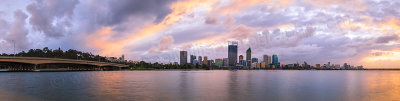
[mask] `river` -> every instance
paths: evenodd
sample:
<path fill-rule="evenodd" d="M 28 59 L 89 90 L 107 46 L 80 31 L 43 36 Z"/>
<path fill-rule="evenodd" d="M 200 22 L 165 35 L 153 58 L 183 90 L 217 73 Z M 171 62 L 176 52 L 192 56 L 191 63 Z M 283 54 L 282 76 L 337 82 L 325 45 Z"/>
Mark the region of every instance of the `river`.
<path fill-rule="evenodd" d="M 382 70 L 361 70 L 357 71 L 347 70 L 240 70 L 236 71 L 222 70 L 208 71 L 205 70 L 201 71 L 95 71 L 73 72 L 0 72 L 0 97 L 1 101 L 133 101 L 145 101 L 149 100 L 164 101 L 264 101 L 268 100 L 275 101 L 279 100 L 284 101 L 291 101 L 295 100 L 306 101 L 337 101 L 341 100 L 348 101 L 379 100 L 379 101 L 396 100 L 400 100 L 400 71 Z"/>

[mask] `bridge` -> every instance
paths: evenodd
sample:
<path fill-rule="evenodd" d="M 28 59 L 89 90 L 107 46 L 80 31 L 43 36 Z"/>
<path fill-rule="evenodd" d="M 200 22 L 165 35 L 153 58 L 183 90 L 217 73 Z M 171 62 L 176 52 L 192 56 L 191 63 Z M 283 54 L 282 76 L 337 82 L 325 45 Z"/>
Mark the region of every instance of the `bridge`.
<path fill-rule="evenodd" d="M 59 64 L 64 64 L 68 66 L 66 70 L 97 70 L 112 69 L 128 67 L 128 65 L 122 64 L 112 63 L 93 61 L 81 60 L 67 59 L 53 58 L 33 57 L 14 57 L 4 56 L 0 56 L 0 63 L 5 64 L 7 65 L 2 65 L 7 67 L 9 71 L 32 71 L 36 70 L 40 68 L 40 65 Z"/>

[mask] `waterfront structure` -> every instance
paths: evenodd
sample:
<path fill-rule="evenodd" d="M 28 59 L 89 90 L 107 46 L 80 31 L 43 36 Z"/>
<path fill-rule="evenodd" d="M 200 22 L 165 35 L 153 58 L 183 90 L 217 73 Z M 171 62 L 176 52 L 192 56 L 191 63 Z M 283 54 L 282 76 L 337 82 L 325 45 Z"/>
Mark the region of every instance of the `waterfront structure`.
<path fill-rule="evenodd" d="M 258 58 L 252 58 L 251 62 L 254 63 L 258 63 Z"/>
<path fill-rule="evenodd" d="M 120 59 L 120 62 L 125 62 L 125 57 L 123 53 Z"/>
<path fill-rule="evenodd" d="M 198 56 L 198 63 L 201 64 L 202 64 L 203 60 L 202 61 L 202 56 Z"/>
<path fill-rule="evenodd" d="M 241 60 L 240 63 L 241 66 L 247 67 L 246 64 L 246 60 Z"/>
<path fill-rule="evenodd" d="M 194 55 L 190 55 L 190 64 L 191 64 L 195 65 L 194 60 L 195 62 L 196 56 Z"/>
<path fill-rule="evenodd" d="M 346 63 L 344 63 L 343 66 L 344 69 L 349 69 L 350 66 Z"/>
<path fill-rule="evenodd" d="M 208 60 L 207 63 L 207 65 L 211 66 L 214 65 L 215 65 L 215 64 L 214 60 Z"/>
<path fill-rule="evenodd" d="M 188 64 L 187 63 L 187 51 L 180 51 L 180 65 Z"/>
<path fill-rule="evenodd" d="M 250 65 L 250 69 L 255 69 L 257 67 L 257 63 L 251 63 Z"/>
<path fill-rule="evenodd" d="M 237 60 L 238 56 L 237 58 L 238 52 L 238 42 L 236 41 L 229 41 L 228 44 L 228 52 L 229 66 L 234 66 L 237 64 Z"/>
<path fill-rule="evenodd" d="M 266 55 L 264 55 L 263 58 L 263 62 L 265 62 L 266 69 L 267 68 L 269 68 L 269 65 L 271 60 L 270 56 Z"/>
<path fill-rule="evenodd" d="M 318 69 L 321 69 L 321 65 L 320 64 L 316 64 L 316 66 L 314 66 Z"/>
<path fill-rule="evenodd" d="M 239 63 L 242 63 L 240 62 L 244 59 L 243 55 L 240 55 L 239 58 Z"/>
<path fill-rule="evenodd" d="M 251 48 L 248 48 L 246 51 L 246 60 L 247 64 L 246 62 L 247 66 L 249 66 L 250 67 L 252 62 L 251 61 Z"/>
<path fill-rule="evenodd" d="M 101 70 L 105 68 L 106 67 L 110 67 L 116 69 L 124 67 L 129 67 L 128 65 L 122 64 L 113 63 L 94 61 L 83 60 L 67 59 L 54 58 L 36 57 L 16 57 L 4 56 L 0 56 L 0 62 L 2 63 L 9 64 L 13 64 L 8 66 L 9 71 L 34 71 L 41 68 L 37 65 L 48 64 L 69 64 L 78 66 L 76 67 L 72 67 L 67 69 L 70 70 L 84 70 L 82 69 L 89 70 Z"/>
<path fill-rule="evenodd" d="M 228 66 L 229 65 L 228 60 L 229 62 L 228 58 L 223 58 L 223 66 Z"/>
<path fill-rule="evenodd" d="M 278 61 L 278 57 L 275 53 L 273 56 L 272 54 L 272 63 L 276 69 L 277 68 L 279 67 Z"/>
<path fill-rule="evenodd" d="M 223 64 L 223 59 L 215 59 L 215 64 L 216 66 L 220 66 L 220 68 Z"/>
<path fill-rule="evenodd" d="M 207 65 L 208 61 L 208 57 L 206 56 L 204 56 L 204 59 L 202 64 L 203 64 Z"/>
<path fill-rule="evenodd" d="M 261 69 L 266 69 L 266 62 L 261 62 L 260 65 L 261 65 Z"/>

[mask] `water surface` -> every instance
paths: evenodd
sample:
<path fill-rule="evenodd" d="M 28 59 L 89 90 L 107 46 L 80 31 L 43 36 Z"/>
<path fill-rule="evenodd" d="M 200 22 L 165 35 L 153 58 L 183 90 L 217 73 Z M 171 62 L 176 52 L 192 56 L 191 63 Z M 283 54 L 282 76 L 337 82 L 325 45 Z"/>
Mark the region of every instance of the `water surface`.
<path fill-rule="evenodd" d="M 189 101 L 233 101 L 238 100 L 242 101 L 251 100 L 280 100 L 325 101 L 332 101 L 345 100 L 350 101 L 359 100 L 378 100 L 382 101 L 389 100 L 396 100 L 400 99 L 400 71 L 387 71 L 383 70 L 369 71 L 301 71 L 290 70 L 274 71 L 257 70 L 249 71 L 245 70 L 233 71 L 218 70 L 216 71 L 102 71 L 80 72 L 4 72 L 0 73 L 0 97 L 1 101 L 13 101 L 17 100 L 28 101 L 106 101 L 120 101 L 135 100 L 139 101 L 146 100 L 155 100 L 174 101 L 178 100 Z"/>

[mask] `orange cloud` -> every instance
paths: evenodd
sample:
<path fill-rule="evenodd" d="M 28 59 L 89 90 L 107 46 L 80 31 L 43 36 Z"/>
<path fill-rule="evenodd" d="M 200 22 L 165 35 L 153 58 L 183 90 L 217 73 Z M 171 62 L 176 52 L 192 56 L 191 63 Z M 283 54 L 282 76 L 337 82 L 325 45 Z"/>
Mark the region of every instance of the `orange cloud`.
<path fill-rule="evenodd" d="M 127 37 L 123 39 L 114 40 L 110 39 L 110 36 L 115 33 L 118 33 L 112 31 L 112 27 L 106 27 L 102 28 L 88 36 L 88 41 L 89 45 L 94 47 L 100 49 L 100 54 L 105 55 L 119 55 L 123 53 L 123 48 L 128 45 L 132 47 L 137 44 L 132 44 L 132 42 L 144 39 L 158 33 L 163 30 L 164 30 L 174 24 L 179 22 L 182 18 L 186 16 L 197 7 L 200 7 L 210 3 L 216 2 L 216 0 L 189 0 L 185 1 L 180 1 L 173 4 L 170 7 L 173 11 L 164 18 L 160 23 L 156 24 L 152 23 L 144 27 L 137 31 L 131 32 L 130 36 Z"/>
<path fill-rule="evenodd" d="M 371 50 L 368 56 L 364 57 L 362 60 L 363 63 L 366 67 L 371 68 L 399 68 L 400 66 L 400 48 L 394 48 L 396 49 L 388 50 L 389 51 L 381 50 Z"/>

